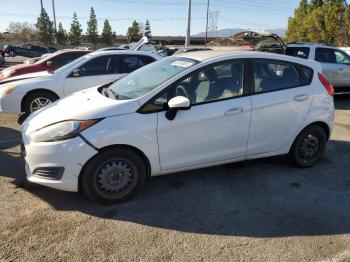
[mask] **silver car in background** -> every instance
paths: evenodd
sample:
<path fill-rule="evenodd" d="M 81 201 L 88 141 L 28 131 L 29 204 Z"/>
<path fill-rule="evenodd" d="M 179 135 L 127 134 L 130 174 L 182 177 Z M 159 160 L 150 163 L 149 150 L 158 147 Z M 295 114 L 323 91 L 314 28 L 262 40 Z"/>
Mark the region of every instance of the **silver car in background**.
<path fill-rule="evenodd" d="M 322 67 L 322 72 L 332 84 L 334 88 L 336 93 L 350 93 L 350 57 L 347 53 L 342 50 L 338 48 L 320 44 L 304 43 L 298 43 L 296 42 L 287 44 L 286 49 L 286 55 L 288 55 L 316 61 L 321 63 Z"/>

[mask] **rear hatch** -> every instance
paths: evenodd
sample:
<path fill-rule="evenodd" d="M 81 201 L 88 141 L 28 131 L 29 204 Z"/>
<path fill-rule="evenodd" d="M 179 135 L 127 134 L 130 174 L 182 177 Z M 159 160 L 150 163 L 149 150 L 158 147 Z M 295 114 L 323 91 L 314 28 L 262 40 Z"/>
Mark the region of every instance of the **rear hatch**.
<path fill-rule="evenodd" d="M 237 33 L 233 36 L 233 40 L 234 40 L 241 43 L 247 43 L 251 45 L 256 51 L 269 52 L 281 54 L 285 54 L 285 44 L 283 40 L 276 34 L 274 34 L 267 32 L 245 31 Z"/>

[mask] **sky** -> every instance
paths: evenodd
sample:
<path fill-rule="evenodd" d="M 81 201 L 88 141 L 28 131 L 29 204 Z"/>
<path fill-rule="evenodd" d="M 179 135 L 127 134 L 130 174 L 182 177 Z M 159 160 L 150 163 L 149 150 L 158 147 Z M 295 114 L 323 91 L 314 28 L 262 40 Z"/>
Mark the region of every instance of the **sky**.
<path fill-rule="evenodd" d="M 82 25 L 85 33 L 86 31 L 86 25 L 89 15 L 90 8 L 93 7 L 97 16 L 99 31 L 102 32 L 103 22 L 105 18 L 109 19 L 112 29 L 118 34 L 125 34 L 134 19 L 143 23 L 149 18 L 153 35 L 174 36 L 185 35 L 188 0 L 55 0 L 56 16 L 57 24 L 61 21 L 64 27 L 68 32 L 72 20 L 73 12 L 77 12 L 78 18 Z M 261 0 L 210 0 L 210 10 L 214 12 L 218 11 L 218 20 L 217 25 L 218 29 L 231 28 L 256 29 L 262 30 L 269 29 L 286 28 L 287 24 L 288 18 L 293 15 L 294 9 L 298 6 L 299 0 L 271 0 L 267 1 Z M 28 22 L 34 25 L 40 12 L 40 0 L 0 0 L 0 32 L 6 31 L 10 22 Z M 192 8 L 191 35 L 205 31 L 206 13 L 206 8 L 207 0 L 192 0 Z M 52 0 L 42 0 L 44 7 L 53 20 Z"/>

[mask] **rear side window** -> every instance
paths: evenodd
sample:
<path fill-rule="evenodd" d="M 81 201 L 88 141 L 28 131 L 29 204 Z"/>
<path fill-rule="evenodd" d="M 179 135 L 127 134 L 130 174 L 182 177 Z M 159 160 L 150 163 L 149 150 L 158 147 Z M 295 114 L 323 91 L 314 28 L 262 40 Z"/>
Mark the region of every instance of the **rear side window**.
<path fill-rule="evenodd" d="M 123 73 L 129 73 L 142 67 L 152 62 L 154 62 L 154 60 L 155 59 L 144 56 L 130 55 L 126 55 L 123 59 Z"/>
<path fill-rule="evenodd" d="M 326 48 L 316 48 L 315 59 L 317 61 L 323 63 L 336 63 L 337 61 L 336 56 L 333 50 L 334 49 Z"/>
<path fill-rule="evenodd" d="M 286 55 L 293 56 L 293 57 L 297 57 L 305 59 L 308 59 L 310 51 L 310 48 L 306 47 L 287 47 L 286 50 Z"/>
<path fill-rule="evenodd" d="M 108 74 L 107 67 L 108 64 L 110 59 L 110 56 L 102 56 L 100 57 L 96 57 L 82 65 L 81 68 L 83 72 L 82 76 L 88 76 L 99 75 Z"/>
<path fill-rule="evenodd" d="M 286 63 L 282 63 L 271 61 L 253 61 L 254 78 L 255 88 L 255 93 L 262 93 L 276 91 L 296 87 L 301 85 L 301 80 L 298 72 L 296 68 L 293 64 Z"/>

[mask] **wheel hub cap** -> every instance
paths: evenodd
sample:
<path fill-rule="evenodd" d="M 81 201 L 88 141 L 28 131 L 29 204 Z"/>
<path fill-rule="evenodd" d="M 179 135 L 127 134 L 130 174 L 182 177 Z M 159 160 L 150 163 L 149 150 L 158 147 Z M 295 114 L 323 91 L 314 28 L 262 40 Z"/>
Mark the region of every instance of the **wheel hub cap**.
<path fill-rule="evenodd" d="M 133 179 L 133 173 L 131 168 L 127 162 L 119 160 L 113 160 L 115 161 L 110 161 L 102 166 L 97 174 L 97 179 L 98 187 L 102 192 L 111 193 L 119 193 L 129 188 L 132 183 Z"/>
<path fill-rule="evenodd" d="M 43 97 L 39 97 L 35 99 L 31 102 L 30 107 L 30 111 L 33 112 L 38 110 L 46 106 L 52 102 L 52 101 L 47 98 Z"/>
<path fill-rule="evenodd" d="M 319 140 L 317 136 L 313 134 L 309 134 L 303 139 L 300 145 L 300 149 L 299 150 L 301 158 L 305 161 L 311 160 L 317 153 L 319 150 Z"/>

